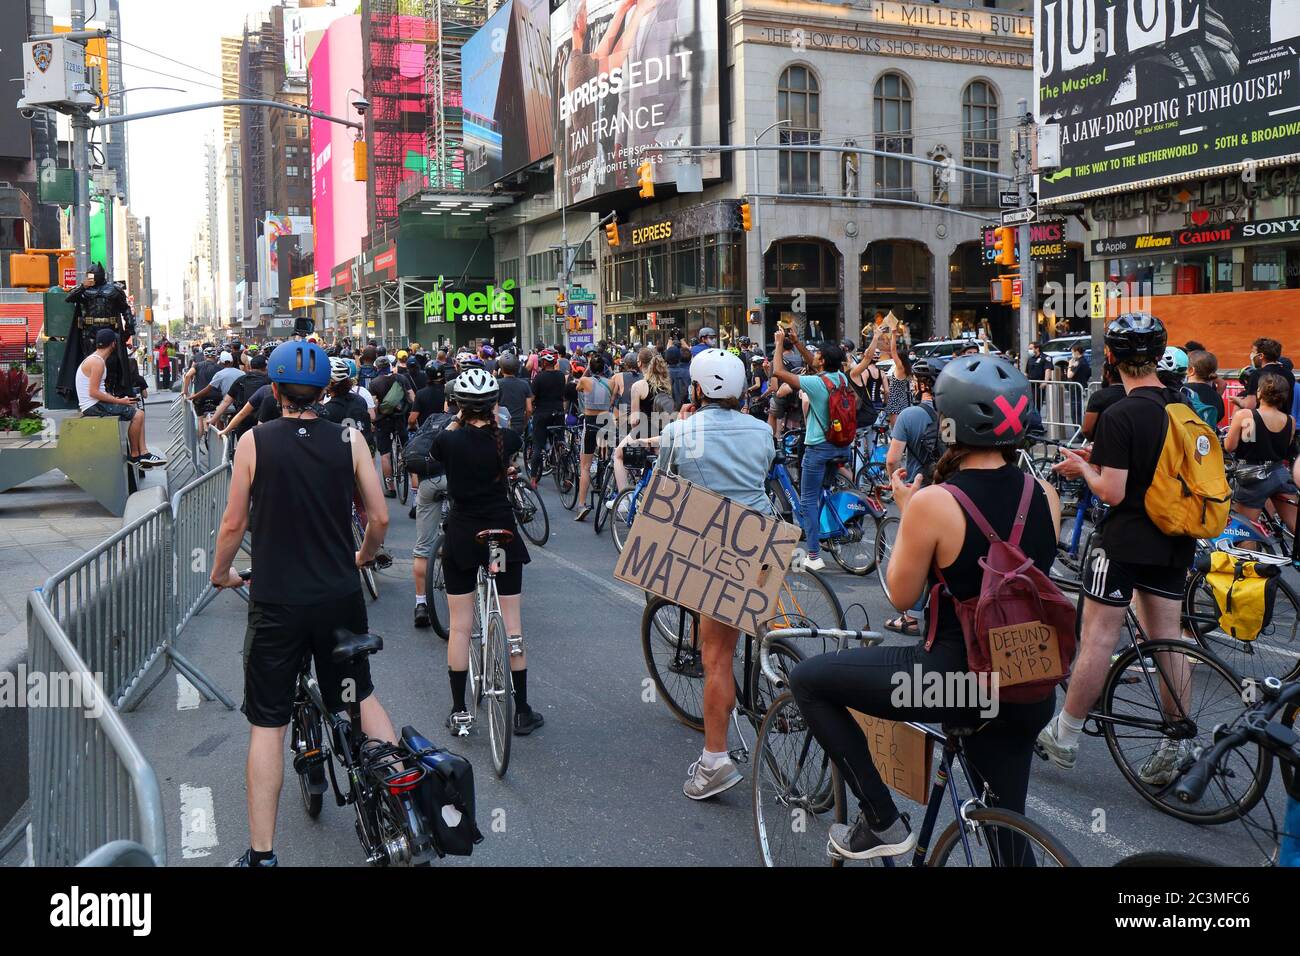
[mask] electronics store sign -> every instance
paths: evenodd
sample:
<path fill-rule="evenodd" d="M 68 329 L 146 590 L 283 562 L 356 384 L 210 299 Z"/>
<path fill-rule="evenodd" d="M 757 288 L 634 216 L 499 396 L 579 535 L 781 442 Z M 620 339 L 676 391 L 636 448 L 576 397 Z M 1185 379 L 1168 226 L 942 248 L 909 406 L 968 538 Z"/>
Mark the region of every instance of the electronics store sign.
<path fill-rule="evenodd" d="M 1137 253 L 1169 251 L 1210 246 L 1247 244 L 1300 238 L 1300 217 L 1283 217 L 1249 222 L 1231 222 L 1202 227 L 1093 240 L 1091 244 L 1093 256 L 1111 256 Z"/>
<path fill-rule="evenodd" d="M 424 296 L 423 304 L 424 320 L 431 323 L 483 323 L 492 328 L 513 328 L 516 323 L 516 301 L 513 292 L 516 286 L 514 280 L 507 280 L 498 287 L 490 284 L 480 291 L 447 290 L 443 288 L 446 279 L 440 276 L 436 288 Z"/>

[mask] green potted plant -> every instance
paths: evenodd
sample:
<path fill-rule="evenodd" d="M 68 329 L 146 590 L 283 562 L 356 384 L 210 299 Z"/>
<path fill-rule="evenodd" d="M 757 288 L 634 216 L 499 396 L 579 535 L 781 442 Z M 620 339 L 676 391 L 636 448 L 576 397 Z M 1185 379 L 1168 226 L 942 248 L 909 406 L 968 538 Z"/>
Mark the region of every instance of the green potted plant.
<path fill-rule="evenodd" d="M 0 375 L 0 424 L 6 432 L 19 431 L 26 437 L 42 432 L 46 422 L 40 413 L 41 402 L 34 397 L 39 386 L 30 382 L 27 374 L 20 364 L 10 368 L 7 373 Z"/>

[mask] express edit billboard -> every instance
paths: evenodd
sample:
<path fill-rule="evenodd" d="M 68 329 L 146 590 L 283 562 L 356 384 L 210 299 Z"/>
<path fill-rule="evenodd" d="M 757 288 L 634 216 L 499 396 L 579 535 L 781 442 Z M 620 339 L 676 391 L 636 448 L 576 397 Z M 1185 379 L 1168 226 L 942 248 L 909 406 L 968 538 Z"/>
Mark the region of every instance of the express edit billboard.
<path fill-rule="evenodd" d="M 669 179 L 663 154 L 646 154 L 647 148 L 721 143 L 721 88 L 718 9 L 715 0 L 560 0 L 551 13 L 552 68 L 560 142 L 555 145 L 557 169 L 568 204 L 580 203 L 637 184 L 637 167 L 647 159 L 654 159 L 656 181 Z M 720 177 L 720 160 L 716 154 L 701 159 L 705 179 Z"/>
<path fill-rule="evenodd" d="M 1075 198 L 1121 188 L 1140 188 L 1162 177 L 1195 175 L 1300 154 L 1300 3 L 1290 0 L 1037 0 L 1035 24 L 1036 107 L 1039 120 L 1055 120 L 1061 125 L 1061 167 L 1039 179 L 1039 196 L 1045 199 Z"/>

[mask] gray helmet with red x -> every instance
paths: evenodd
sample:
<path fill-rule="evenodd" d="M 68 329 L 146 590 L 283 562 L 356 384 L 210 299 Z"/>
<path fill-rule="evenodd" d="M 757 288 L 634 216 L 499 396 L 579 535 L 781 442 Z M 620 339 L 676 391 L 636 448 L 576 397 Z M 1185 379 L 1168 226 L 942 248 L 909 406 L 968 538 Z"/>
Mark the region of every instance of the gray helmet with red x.
<path fill-rule="evenodd" d="M 936 408 L 952 432 L 944 438 L 950 443 L 973 447 L 992 447 L 1015 446 L 1027 436 L 1033 409 L 1029 383 L 1024 374 L 1006 359 L 996 355 L 976 354 L 955 358 L 947 364 L 935 382 L 934 397 Z"/>

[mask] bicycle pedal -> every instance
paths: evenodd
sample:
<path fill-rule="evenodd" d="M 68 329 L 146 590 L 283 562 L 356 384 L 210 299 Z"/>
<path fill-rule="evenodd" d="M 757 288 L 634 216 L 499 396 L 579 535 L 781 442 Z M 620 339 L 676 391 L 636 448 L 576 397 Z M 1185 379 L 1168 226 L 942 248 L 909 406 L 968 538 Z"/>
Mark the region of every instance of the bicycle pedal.
<path fill-rule="evenodd" d="M 728 756 L 737 765 L 749 763 L 749 751 L 743 748 L 729 751 Z"/>

